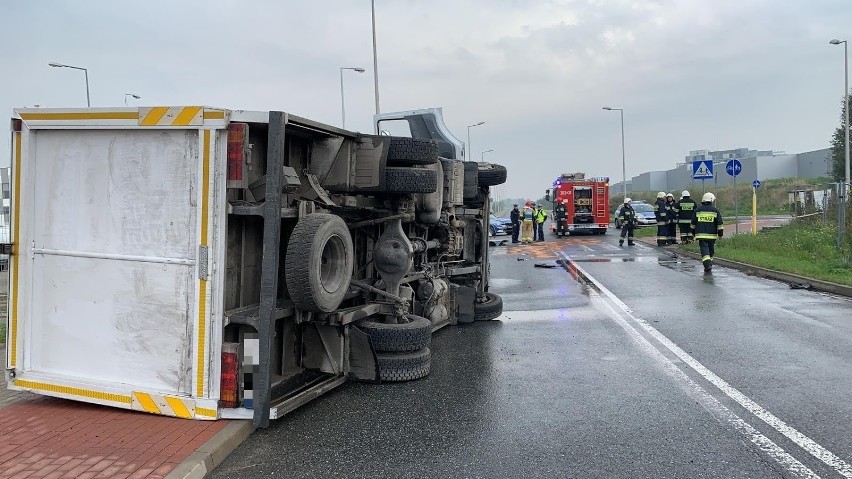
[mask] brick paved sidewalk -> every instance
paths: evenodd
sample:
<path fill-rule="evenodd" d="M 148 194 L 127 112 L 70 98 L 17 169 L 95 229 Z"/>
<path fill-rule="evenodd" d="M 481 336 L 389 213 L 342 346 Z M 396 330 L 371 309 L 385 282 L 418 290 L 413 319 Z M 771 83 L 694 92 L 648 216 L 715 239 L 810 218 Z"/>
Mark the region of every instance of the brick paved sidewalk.
<path fill-rule="evenodd" d="M 230 421 L 195 421 L 156 415 L 6 390 L 5 381 L 0 388 L 0 478 L 162 478 L 226 426 Z M 5 369 L 5 348 L 0 346 L 0 354 Z"/>

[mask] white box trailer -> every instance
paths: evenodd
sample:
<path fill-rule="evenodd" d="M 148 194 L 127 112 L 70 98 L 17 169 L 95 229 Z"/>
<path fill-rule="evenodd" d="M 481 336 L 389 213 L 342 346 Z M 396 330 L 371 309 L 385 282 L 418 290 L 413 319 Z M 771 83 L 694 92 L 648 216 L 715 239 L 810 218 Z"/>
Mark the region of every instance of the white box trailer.
<path fill-rule="evenodd" d="M 451 150 L 461 151 L 455 138 L 399 139 L 357 134 L 281 112 L 254 112 L 187 106 L 181 107 L 57 109 L 15 109 L 12 121 L 12 215 L 9 310 L 7 334 L 7 380 L 9 388 L 159 414 L 198 419 L 252 418 L 258 427 L 352 378 L 369 381 L 415 379 L 429 373 L 431 332 L 445 325 L 497 317 L 503 309 L 499 297 L 487 292 L 487 234 L 481 234 L 488 207 L 488 186 L 505 182 L 505 168 L 483 163 L 463 185 L 463 166 Z M 444 128 L 439 109 L 404 113 L 400 119 L 437 121 Z M 437 139 L 442 148 L 440 162 L 433 150 Z M 418 337 L 400 348 L 400 339 Z"/>

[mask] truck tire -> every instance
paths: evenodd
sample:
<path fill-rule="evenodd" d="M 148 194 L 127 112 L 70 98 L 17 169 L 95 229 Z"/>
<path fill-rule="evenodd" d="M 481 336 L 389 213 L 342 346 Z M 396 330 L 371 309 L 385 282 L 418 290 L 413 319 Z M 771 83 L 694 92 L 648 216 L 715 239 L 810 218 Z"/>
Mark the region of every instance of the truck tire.
<path fill-rule="evenodd" d="M 388 153 L 387 157 L 389 165 L 394 166 L 421 165 L 426 165 L 436 163 L 439 156 L 438 145 L 434 140 L 428 139 L 420 139 L 401 137 L 391 137 L 389 143 Z"/>
<path fill-rule="evenodd" d="M 285 283 L 291 299 L 296 307 L 307 311 L 320 312 L 330 312 L 335 310 L 341 303 L 348 289 L 352 273 L 354 260 L 353 244 L 351 236 L 344 220 L 338 216 L 330 214 L 314 213 L 306 216 L 299 220 L 294 228 L 287 245 L 285 261 Z"/>
<path fill-rule="evenodd" d="M 501 315 L 503 311 L 503 303 L 502 298 L 498 295 L 487 291 L 485 294 L 486 301 L 481 303 L 477 302 L 474 303 L 474 319 L 477 321 L 493 320 Z"/>
<path fill-rule="evenodd" d="M 377 353 L 376 356 L 379 368 L 379 372 L 380 380 L 386 382 L 403 382 L 423 378 L 429 374 L 431 367 L 431 352 L 429 348 L 423 348 L 414 352 L 400 353 Z"/>
<path fill-rule="evenodd" d="M 370 337 L 373 348 L 376 352 L 405 352 L 416 351 L 430 346 L 431 342 L 432 325 L 429 319 L 419 316 L 412 321 L 406 323 L 390 324 L 368 318 L 356 323 L 357 327 L 363 331 Z"/>
<path fill-rule="evenodd" d="M 385 178 L 386 182 L 385 191 L 389 193 L 433 193 L 438 189 L 437 175 L 436 171 L 432 170 L 417 168 L 391 167 L 386 167 Z"/>
<path fill-rule="evenodd" d="M 475 197 L 479 192 L 479 185 L 478 180 L 479 168 L 477 162 L 464 162 L 463 196 L 466 201 Z"/>
<path fill-rule="evenodd" d="M 485 162 L 478 162 L 478 183 L 480 187 L 495 186 L 505 183 L 507 178 L 507 171 L 504 166 L 497 164 Z"/>

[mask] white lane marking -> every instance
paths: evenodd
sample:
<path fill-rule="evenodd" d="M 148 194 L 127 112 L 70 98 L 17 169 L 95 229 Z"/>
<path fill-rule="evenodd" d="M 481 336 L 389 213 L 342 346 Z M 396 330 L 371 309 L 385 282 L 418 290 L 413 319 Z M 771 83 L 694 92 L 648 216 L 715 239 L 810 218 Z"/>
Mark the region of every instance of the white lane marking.
<path fill-rule="evenodd" d="M 799 477 L 816 479 L 820 477 L 806 466 L 795 458 L 725 406 L 702 387 L 696 383 L 671 361 L 667 358 L 618 313 L 612 306 L 596 293 L 592 292 L 590 296 L 613 313 L 611 317 L 628 333 L 632 340 L 662 365 L 666 373 L 681 384 L 682 389 L 720 422 L 725 422 L 791 473 Z"/>
<path fill-rule="evenodd" d="M 642 319 L 632 315 L 630 309 L 610 291 L 574 262 L 573 266 L 584 275 L 605 295 L 622 309 L 633 320 L 668 349 L 691 367 L 704 378 L 719 388 L 722 392 L 806 451 L 832 468 L 844 477 L 852 479 L 852 467 L 837 456 L 766 410 L 722 379 L 680 348 L 652 326 Z M 571 262 L 570 257 L 565 259 Z"/>

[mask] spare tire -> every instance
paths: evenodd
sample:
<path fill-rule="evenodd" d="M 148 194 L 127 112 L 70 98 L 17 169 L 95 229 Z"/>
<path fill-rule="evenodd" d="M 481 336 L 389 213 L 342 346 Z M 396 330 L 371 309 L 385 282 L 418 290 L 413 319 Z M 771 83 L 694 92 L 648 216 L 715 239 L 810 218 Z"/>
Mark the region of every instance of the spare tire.
<path fill-rule="evenodd" d="M 399 166 L 423 164 L 432 164 L 438 161 L 439 154 L 438 145 L 434 140 L 428 139 L 421 139 L 401 137 L 391 137 L 389 141 L 388 156 L 387 154 L 388 164 L 394 166 Z"/>
<path fill-rule="evenodd" d="M 342 218 L 333 214 L 314 213 L 301 218 L 294 228 L 287 245 L 285 261 L 285 282 L 291 299 L 296 307 L 307 311 L 320 312 L 330 312 L 335 310 L 341 303 L 349 287 L 354 263 L 353 242 L 346 224 Z"/>
<path fill-rule="evenodd" d="M 437 172 L 433 170 L 419 168 L 385 167 L 385 191 L 389 193 L 434 193 L 438 187 Z"/>
<path fill-rule="evenodd" d="M 403 352 L 414 351 L 430 346 L 431 342 L 432 325 L 430 320 L 419 316 L 410 322 L 394 324 L 383 323 L 379 320 L 367 318 L 356 323 L 357 327 L 370 336 L 372 346 L 376 352 Z"/>
<path fill-rule="evenodd" d="M 478 183 L 480 187 L 495 186 L 505 183 L 507 178 L 507 171 L 504 166 L 497 164 L 485 162 L 478 162 Z"/>
<path fill-rule="evenodd" d="M 500 316 L 503 311 L 503 302 L 500 296 L 490 292 L 485 292 L 485 302 L 474 302 L 474 319 L 478 321 L 491 320 Z"/>
<path fill-rule="evenodd" d="M 413 380 L 423 378 L 429 374 L 431 367 L 431 352 L 429 348 L 423 348 L 414 352 L 400 353 L 377 353 L 376 356 L 378 364 L 380 380 L 388 382 L 400 382 Z"/>

